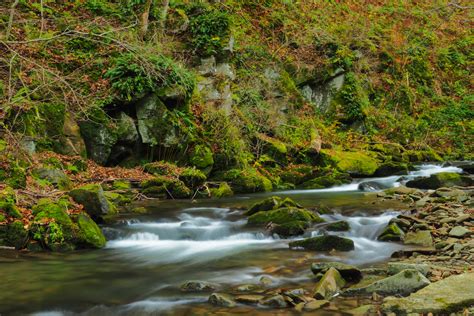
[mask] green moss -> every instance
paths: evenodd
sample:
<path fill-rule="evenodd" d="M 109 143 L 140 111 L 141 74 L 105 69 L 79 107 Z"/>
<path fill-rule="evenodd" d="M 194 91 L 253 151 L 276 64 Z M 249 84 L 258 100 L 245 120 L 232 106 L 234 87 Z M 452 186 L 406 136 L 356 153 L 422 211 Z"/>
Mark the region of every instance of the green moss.
<path fill-rule="evenodd" d="M 5 168 L 0 169 L 0 181 L 16 189 L 25 188 L 26 184 L 26 173 L 24 168 L 19 163 L 10 161 Z"/>
<path fill-rule="evenodd" d="M 340 221 L 331 223 L 326 227 L 327 230 L 332 231 L 348 231 L 350 230 L 350 226 L 348 222 L 344 221 Z"/>
<path fill-rule="evenodd" d="M 77 238 L 77 242 L 81 247 L 94 248 L 101 248 L 105 246 L 106 240 L 101 230 L 97 225 L 88 215 L 83 213 L 78 215 L 76 219 L 78 230 Z"/>
<path fill-rule="evenodd" d="M 185 168 L 180 174 L 178 178 L 187 186 L 194 189 L 199 187 L 200 186 L 205 182 L 207 177 L 206 176 L 201 170 L 193 168 Z"/>
<path fill-rule="evenodd" d="M 394 223 L 392 223 L 387 226 L 378 237 L 378 240 L 383 241 L 399 241 L 403 240 L 404 236 L 404 233 L 398 225 Z"/>
<path fill-rule="evenodd" d="M 169 198 L 188 198 L 192 196 L 192 191 L 180 180 L 175 178 L 162 176 L 157 176 L 152 179 L 144 181 L 141 185 L 144 190 L 144 194 L 153 192 L 156 193 L 161 192 L 165 191 Z"/>
<path fill-rule="evenodd" d="M 347 174 L 343 173 L 340 173 L 336 171 L 332 171 L 331 173 L 326 175 L 317 177 L 308 181 L 307 181 L 300 185 L 301 188 L 308 189 L 321 189 L 351 183 L 352 181 L 351 177 Z"/>
<path fill-rule="evenodd" d="M 215 198 L 220 198 L 232 196 L 234 194 L 231 187 L 225 182 L 221 183 L 220 183 L 218 188 L 211 188 L 210 191 L 211 192 L 211 196 Z"/>
<path fill-rule="evenodd" d="M 44 224 L 47 226 L 46 231 L 47 236 L 41 236 L 41 240 L 47 244 L 58 242 L 60 240 L 73 241 L 74 225 L 66 211 L 68 207 L 68 201 L 64 199 L 54 203 L 51 199 L 41 199 L 32 209 L 34 217 L 34 221 L 38 224 Z"/>
<path fill-rule="evenodd" d="M 277 196 L 272 196 L 254 204 L 250 207 L 246 213 L 247 216 L 249 216 L 259 212 L 264 212 L 278 209 L 279 208 L 293 207 L 296 208 L 303 208 L 291 199 L 287 198 L 283 199 Z"/>
<path fill-rule="evenodd" d="M 0 140 L 0 152 L 6 151 L 4 150 L 7 148 L 7 144 L 5 140 L 1 139 Z"/>
<path fill-rule="evenodd" d="M 243 170 L 236 169 L 232 169 L 228 171 L 224 174 L 223 178 L 230 183 L 234 191 L 238 193 L 267 192 L 272 191 L 273 186 L 270 180 L 262 175 L 255 169 L 251 168 L 248 168 Z"/>
<path fill-rule="evenodd" d="M 104 193 L 102 186 L 98 184 L 88 184 L 75 189 L 70 191 L 69 194 L 76 202 L 82 204 L 85 210 L 88 214 L 94 218 L 98 218 L 105 215 L 109 214 L 113 214 L 117 212 L 116 207 L 109 201 L 107 199 Z"/>
<path fill-rule="evenodd" d="M 328 235 L 326 236 L 314 237 L 292 242 L 289 243 L 290 248 L 297 247 L 301 247 L 308 250 L 321 251 L 330 251 L 334 249 L 340 251 L 350 251 L 355 249 L 354 242 L 350 239 L 337 236 Z"/>
<path fill-rule="evenodd" d="M 441 187 L 462 186 L 469 186 L 474 185 L 474 180 L 467 176 L 463 176 L 457 173 L 443 172 L 441 173 L 433 174 L 428 177 L 419 178 L 407 182 L 406 185 L 407 187 L 423 189 L 437 189 Z"/>
<path fill-rule="evenodd" d="M 210 148 L 204 145 L 196 145 L 190 155 L 190 164 L 200 169 L 205 169 L 212 166 L 214 162 L 213 154 Z"/>
<path fill-rule="evenodd" d="M 299 221 L 309 223 L 316 222 L 314 223 L 324 222 L 324 220 L 310 211 L 293 207 L 287 207 L 269 211 L 261 211 L 252 215 L 248 219 L 248 224 L 253 225 L 264 225 L 268 223 L 283 224 L 289 223 L 295 221 Z"/>
<path fill-rule="evenodd" d="M 402 157 L 403 161 L 410 162 L 430 162 L 443 161 L 443 159 L 435 152 L 431 149 L 427 149 L 429 150 L 407 150 L 403 152 Z"/>
<path fill-rule="evenodd" d="M 10 187 L 5 187 L 4 189 L 0 190 L 0 211 L 2 211 L 7 215 L 14 218 L 21 218 L 23 214 L 21 214 L 16 206 L 16 198 L 15 191 Z"/>
<path fill-rule="evenodd" d="M 320 151 L 324 155 L 330 160 L 332 160 L 337 167 L 341 172 L 352 174 L 359 176 L 372 176 L 377 169 L 379 165 L 378 160 L 372 157 L 369 152 L 354 152 L 334 150 L 327 150 L 325 149 Z"/>
<path fill-rule="evenodd" d="M 267 153 L 269 156 L 279 161 L 286 161 L 286 156 L 288 152 L 288 151 L 287 147 L 285 143 L 275 138 L 265 135 L 266 134 L 257 133 L 256 137 L 263 143 L 263 152 Z"/>
<path fill-rule="evenodd" d="M 146 172 L 157 175 L 168 176 L 178 176 L 180 173 L 179 167 L 172 163 L 164 161 L 157 161 L 159 162 L 154 162 L 145 164 L 143 167 Z"/>
<path fill-rule="evenodd" d="M 22 222 L 18 221 L 15 221 L 7 225 L 0 225 L 0 241 L 3 239 L 4 244 L 8 246 L 14 247 L 18 250 L 24 248 L 27 243 L 29 238 L 28 235 L 28 231 L 24 227 Z"/>
<path fill-rule="evenodd" d="M 131 189 L 131 185 L 129 181 L 125 180 L 115 180 L 112 185 L 112 189 L 117 190 L 127 190 Z"/>
<path fill-rule="evenodd" d="M 282 181 L 296 185 L 300 184 L 311 179 L 315 170 L 314 166 L 306 165 L 289 165 L 282 171 L 281 171 L 279 175 Z"/>
<path fill-rule="evenodd" d="M 109 202 L 113 204 L 115 208 L 123 206 L 128 204 L 132 202 L 131 198 L 123 194 L 118 193 L 109 191 L 105 191 L 104 194 L 104 195 Z"/>

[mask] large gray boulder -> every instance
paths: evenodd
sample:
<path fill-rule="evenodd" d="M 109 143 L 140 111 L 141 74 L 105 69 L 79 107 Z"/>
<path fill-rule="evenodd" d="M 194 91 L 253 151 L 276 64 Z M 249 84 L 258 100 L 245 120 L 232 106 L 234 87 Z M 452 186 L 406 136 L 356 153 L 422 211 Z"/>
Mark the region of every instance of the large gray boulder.
<path fill-rule="evenodd" d="M 407 295 L 420 289 L 431 283 L 423 274 L 416 270 L 407 269 L 387 278 L 379 280 L 367 286 L 356 288 L 352 288 L 344 292 L 345 295 L 369 295 L 375 292 L 384 295 Z"/>
<path fill-rule="evenodd" d="M 463 274 L 449 277 L 445 279 L 431 284 L 405 298 L 388 297 L 383 300 L 382 311 L 385 313 L 395 313 L 398 315 L 406 315 L 411 313 L 422 314 L 432 313 L 438 315 L 449 315 L 450 313 L 459 311 L 474 304 L 474 273 L 465 273 Z"/>

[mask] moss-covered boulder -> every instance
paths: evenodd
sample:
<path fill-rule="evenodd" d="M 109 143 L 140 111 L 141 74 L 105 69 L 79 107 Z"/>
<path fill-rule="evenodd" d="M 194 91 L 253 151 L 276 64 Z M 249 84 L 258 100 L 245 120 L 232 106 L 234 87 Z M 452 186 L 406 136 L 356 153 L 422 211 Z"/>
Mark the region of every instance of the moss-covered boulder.
<path fill-rule="evenodd" d="M 404 233 L 402 229 L 395 223 L 390 223 L 381 233 L 378 237 L 378 240 L 383 241 L 399 241 L 403 240 L 404 236 Z"/>
<path fill-rule="evenodd" d="M 348 231 L 350 230 L 350 226 L 348 222 L 346 221 L 338 221 L 329 224 L 326 226 L 326 230 L 331 231 Z"/>
<path fill-rule="evenodd" d="M 290 248 L 303 248 L 307 250 L 322 251 L 329 251 L 333 250 L 344 251 L 350 251 L 355 249 L 354 242 L 350 239 L 342 237 L 331 235 L 322 236 L 309 238 L 292 242 L 289 243 Z"/>
<path fill-rule="evenodd" d="M 419 178 L 407 182 L 406 185 L 408 187 L 422 189 L 437 189 L 441 187 L 460 186 L 469 186 L 474 185 L 474 180 L 468 176 L 464 176 L 457 173 L 443 172 L 441 173 L 433 174 L 428 177 Z"/>
<path fill-rule="evenodd" d="M 232 169 L 224 173 L 223 180 L 229 182 L 234 192 L 239 193 L 268 192 L 274 188 L 270 180 L 261 174 L 255 169 L 251 168 L 241 169 Z"/>
<path fill-rule="evenodd" d="M 192 191 L 180 180 L 174 177 L 157 176 L 152 179 L 146 180 L 141 183 L 141 187 L 144 189 L 143 192 L 145 194 L 152 194 L 156 195 L 161 194 L 166 194 L 170 198 L 188 198 L 192 196 Z"/>
<path fill-rule="evenodd" d="M 131 203 L 132 201 L 131 197 L 127 196 L 127 195 L 116 192 L 109 191 L 105 191 L 104 194 L 107 200 L 115 206 L 116 208 L 124 206 Z"/>
<path fill-rule="evenodd" d="M 102 186 L 98 184 L 88 184 L 70 191 L 69 194 L 76 202 L 83 205 L 85 210 L 88 214 L 94 218 L 98 218 L 105 215 L 112 214 L 116 213 L 116 209 L 113 204 L 108 201 L 104 193 Z"/>
<path fill-rule="evenodd" d="M 61 190 L 66 190 L 70 189 L 72 185 L 71 181 L 64 171 L 59 169 L 51 168 L 39 168 L 33 171 L 33 175 L 39 179 L 46 181 L 51 184 L 57 188 Z"/>
<path fill-rule="evenodd" d="M 205 173 L 209 173 L 212 168 L 214 161 L 212 150 L 208 147 L 204 145 L 200 144 L 197 144 L 193 149 L 190 154 L 189 163 L 199 169 L 203 170 Z"/>
<path fill-rule="evenodd" d="M 79 247 L 86 248 L 101 248 L 105 246 L 106 240 L 101 230 L 93 220 L 86 214 L 82 213 L 75 217 L 75 221 L 77 224 L 78 232 L 77 230 L 76 242 Z"/>
<path fill-rule="evenodd" d="M 407 150 L 403 152 L 402 156 L 402 160 L 406 162 L 439 162 L 443 161 L 442 157 L 439 156 L 434 150 L 430 149 L 425 149 L 427 150 Z"/>
<path fill-rule="evenodd" d="M 216 198 L 220 198 L 232 196 L 234 194 L 231 187 L 225 182 L 221 182 L 223 183 L 219 183 L 217 187 L 209 189 L 211 194 L 211 197 Z"/>
<path fill-rule="evenodd" d="M 344 287 L 346 283 L 344 279 L 338 271 L 334 267 L 330 267 L 325 273 L 314 289 L 313 297 L 317 299 L 325 299 L 329 300 L 336 294 Z"/>
<path fill-rule="evenodd" d="M 262 144 L 263 152 L 265 153 L 277 161 L 281 162 L 285 162 L 287 158 L 288 149 L 284 142 L 275 138 L 261 133 L 256 133 L 256 137 Z"/>
<path fill-rule="evenodd" d="M 18 250 L 24 248 L 27 243 L 29 239 L 28 231 L 24 228 L 24 224 L 18 220 L 7 224 L 0 224 L 0 245 L 4 246 L 13 247 Z"/>
<path fill-rule="evenodd" d="M 16 198 L 15 191 L 10 187 L 6 187 L 0 190 L 0 214 L 3 212 L 6 216 L 16 218 L 21 218 L 22 216 L 20 212 L 16 206 Z"/>
<path fill-rule="evenodd" d="M 324 159 L 337 167 L 341 172 L 348 173 L 354 176 L 372 176 L 375 172 L 379 165 L 379 161 L 373 156 L 377 156 L 373 153 L 360 151 L 344 151 L 323 149 L 321 151 L 321 155 L 325 156 Z"/>
<path fill-rule="evenodd" d="M 3 183 L 15 189 L 25 188 L 26 184 L 26 173 L 23 164 L 19 164 L 15 162 L 7 160 L 0 170 L 0 183 Z M 1 159 L 1 154 L 0 157 Z"/>
<path fill-rule="evenodd" d="M 179 180 L 181 180 L 187 187 L 195 189 L 201 186 L 205 182 L 207 177 L 206 176 L 201 170 L 194 168 L 184 168 L 179 175 Z"/>
<path fill-rule="evenodd" d="M 283 199 L 277 196 L 272 196 L 254 204 L 247 210 L 246 215 L 249 216 L 259 212 L 263 212 L 285 207 L 291 207 L 302 208 L 301 206 L 294 201 L 292 199 L 288 198 Z"/>
<path fill-rule="evenodd" d="M 319 176 L 310 180 L 305 182 L 298 187 L 305 189 L 320 189 L 343 185 L 344 184 L 348 184 L 352 182 L 350 175 L 346 173 L 341 173 L 336 171 L 332 171 L 325 175 Z"/>
<path fill-rule="evenodd" d="M 387 162 L 382 164 L 375 170 L 374 176 L 380 177 L 384 177 L 394 175 L 404 175 L 408 173 L 408 164 L 399 162 Z"/>

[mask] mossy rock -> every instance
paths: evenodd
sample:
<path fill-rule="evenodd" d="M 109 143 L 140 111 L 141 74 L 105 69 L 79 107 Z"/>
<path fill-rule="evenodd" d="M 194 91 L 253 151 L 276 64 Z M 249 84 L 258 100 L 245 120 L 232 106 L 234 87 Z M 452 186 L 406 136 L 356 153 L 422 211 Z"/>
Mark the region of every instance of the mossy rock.
<path fill-rule="evenodd" d="M 4 189 L 0 190 L 0 211 L 4 212 L 6 215 L 15 218 L 21 218 L 22 216 L 20 212 L 16 206 L 16 198 L 14 190 L 10 187 L 5 187 Z"/>
<path fill-rule="evenodd" d="M 211 196 L 211 197 L 218 198 L 228 197 L 233 196 L 234 193 L 233 192 L 231 187 L 225 182 L 222 183 L 221 182 L 217 188 L 210 188 Z"/>
<path fill-rule="evenodd" d="M 248 219 L 248 225 L 265 225 L 269 223 L 277 224 L 281 225 L 290 223 L 296 221 L 304 222 L 309 224 L 314 223 L 320 223 L 325 221 L 317 215 L 308 210 L 298 208 L 294 207 L 285 207 L 274 210 L 268 211 L 261 211 L 252 215 Z"/>
<path fill-rule="evenodd" d="M 421 178 L 412 180 L 407 182 L 406 185 L 408 187 L 422 189 L 437 189 L 442 187 L 461 186 L 470 186 L 474 185 L 474 180 L 468 176 L 464 176 L 457 173 L 443 172 L 441 173 L 433 174 L 428 177 Z"/>
<path fill-rule="evenodd" d="M 272 196 L 254 204 L 250 207 L 246 213 L 247 217 L 248 216 L 252 215 L 258 212 L 263 212 L 285 207 L 291 207 L 302 208 L 301 206 L 294 201 L 292 199 L 288 198 L 283 199 L 277 196 Z"/>
<path fill-rule="evenodd" d="M 408 164 L 404 163 L 394 162 L 387 162 L 382 164 L 377 168 L 377 169 L 374 174 L 374 176 L 380 177 L 384 177 L 394 175 L 403 175 L 408 174 Z"/>
<path fill-rule="evenodd" d="M 350 230 L 350 226 L 348 222 L 346 221 L 337 221 L 339 222 L 334 222 L 329 224 L 326 226 L 326 230 L 331 231 L 348 231 Z"/>
<path fill-rule="evenodd" d="M 444 160 L 432 149 L 428 149 L 426 150 L 406 150 L 402 155 L 402 160 L 408 162 L 440 162 Z"/>
<path fill-rule="evenodd" d="M 180 173 L 179 167 L 172 163 L 164 161 L 156 161 L 158 162 L 153 162 L 145 164 L 143 167 L 145 172 L 156 175 L 169 176 L 167 177 L 174 176 L 178 176 Z"/>
<path fill-rule="evenodd" d="M 132 201 L 133 200 L 129 197 L 123 194 L 117 193 L 118 192 L 105 191 L 104 194 L 108 201 L 118 208 L 119 207 L 124 206 L 131 203 Z"/>
<path fill-rule="evenodd" d="M 383 157 L 388 157 L 392 159 L 394 161 L 398 161 L 398 162 L 402 160 L 402 153 L 406 150 L 400 144 L 392 143 L 383 144 L 379 143 L 381 144 L 376 144 L 372 145 L 369 149 L 372 151 L 381 153 Z"/>
<path fill-rule="evenodd" d="M 77 243 L 80 247 L 87 248 L 102 248 L 106 245 L 106 240 L 101 230 L 93 220 L 87 215 L 87 214 L 83 213 L 78 215 L 75 219 L 78 228 L 77 239 Z"/>
<path fill-rule="evenodd" d="M 3 169 L 4 168 L 0 169 L 0 183 L 4 183 L 11 187 L 15 189 L 26 188 L 26 172 L 24 168 L 19 164 L 12 162 L 10 162 L 7 168 Z"/>
<path fill-rule="evenodd" d="M 288 150 L 285 143 L 275 138 L 259 133 L 255 135 L 257 139 L 262 142 L 263 148 L 263 152 L 273 158 L 277 161 L 281 162 L 285 162 L 287 159 Z"/>
<path fill-rule="evenodd" d="M 18 250 L 24 248 L 29 240 L 29 236 L 28 232 L 24 227 L 23 223 L 20 221 L 15 221 L 8 224 L 0 225 L 0 245 L 6 245 L 4 246 L 14 247 Z"/>
<path fill-rule="evenodd" d="M 51 168 L 39 168 L 33 171 L 34 176 L 42 180 L 44 180 L 61 190 L 67 190 L 71 188 L 72 184 L 71 180 L 69 178 L 65 173 L 65 172 L 59 169 Z"/>
<path fill-rule="evenodd" d="M 145 195 L 150 192 L 152 187 L 155 193 L 157 189 L 160 192 L 165 192 L 169 198 L 188 198 L 192 196 L 192 191 L 180 180 L 173 177 L 157 176 L 152 179 L 143 181 L 141 185 L 144 190 L 143 192 Z"/>
<path fill-rule="evenodd" d="M 262 175 L 255 169 L 248 168 L 242 170 L 236 169 L 232 169 L 226 172 L 223 177 L 225 181 L 229 182 L 234 192 L 239 193 L 269 192 L 273 189 L 273 185 L 269 179 Z"/>
<path fill-rule="evenodd" d="M 343 185 L 344 184 L 348 184 L 352 182 L 352 178 L 348 174 L 344 173 L 340 173 L 334 170 L 332 173 L 322 176 L 320 176 L 305 182 L 298 187 L 305 189 L 320 189 Z"/>
<path fill-rule="evenodd" d="M 112 184 L 112 189 L 115 190 L 127 190 L 131 189 L 131 185 L 130 181 L 124 180 L 114 180 Z"/>
<path fill-rule="evenodd" d="M 192 165 L 202 170 L 211 171 L 208 169 L 211 169 L 214 163 L 214 160 L 212 150 L 208 147 L 204 145 L 198 144 L 193 149 L 190 155 L 189 161 L 191 165 Z"/>
<path fill-rule="evenodd" d="M 286 237 L 302 235 L 306 232 L 305 231 L 310 225 L 308 222 L 304 221 L 291 221 L 291 222 L 280 224 L 272 224 L 271 227 L 271 233 L 274 234 L 278 234 L 279 236 Z"/>
<path fill-rule="evenodd" d="M 290 248 L 303 248 L 307 250 L 322 251 L 329 251 L 333 250 L 344 251 L 350 251 L 355 249 L 354 242 L 350 239 L 342 237 L 331 235 L 322 236 L 309 238 L 292 242 L 289 243 Z"/>
<path fill-rule="evenodd" d="M 355 176 L 372 176 L 375 172 L 379 165 L 379 161 L 375 158 L 373 153 L 360 151 L 344 151 L 323 149 L 321 152 L 322 155 L 326 156 L 326 159 L 331 161 L 337 167 L 339 171 Z"/>
<path fill-rule="evenodd" d="M 83 205 L 85 210 L 88 214 L 94 218 L 98 218 L 105 215 L 112 214 L 116 213 L 117 211 L 113 204 L 109 201 L 107 199 L 104 193 L 102 186 L 98 184 L 88 184 L 70 191 L 69 194 L 76 202 Z"/>
<path fill-rule="evenodd" d="M 195 168 L 185 168 L 180 174 L 178 178 L 184 183 L 187 187 L 195 189 L 201 186 L 205 182 L 207 178 L 205 174 L 200 170 Z"/>
<path fill-rule="evenodd" d="M 387 226 L 378 237 L 378 240 L 383 241 L 399 241 L 403 240 L 404 236 L 404 232 L 403 231 L 397 224 L 393 223 L 392 223 L 388 225 Z"/>

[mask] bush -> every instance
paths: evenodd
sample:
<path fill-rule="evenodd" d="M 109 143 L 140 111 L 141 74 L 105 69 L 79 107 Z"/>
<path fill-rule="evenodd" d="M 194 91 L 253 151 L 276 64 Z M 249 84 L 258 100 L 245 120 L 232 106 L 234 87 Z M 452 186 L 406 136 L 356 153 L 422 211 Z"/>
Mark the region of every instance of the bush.
<path fill-rule="evenodd" d="M 227 13 L 216 10 L 206 10 L 206 11 L 190 19 L 190 32 L 192 37 L 191 42 L 193 49 L 201 55 L 205 55 L 206 56 L 220 53 L 222 50 L 230 33 L 230 21 L 229 16 Z"/>

